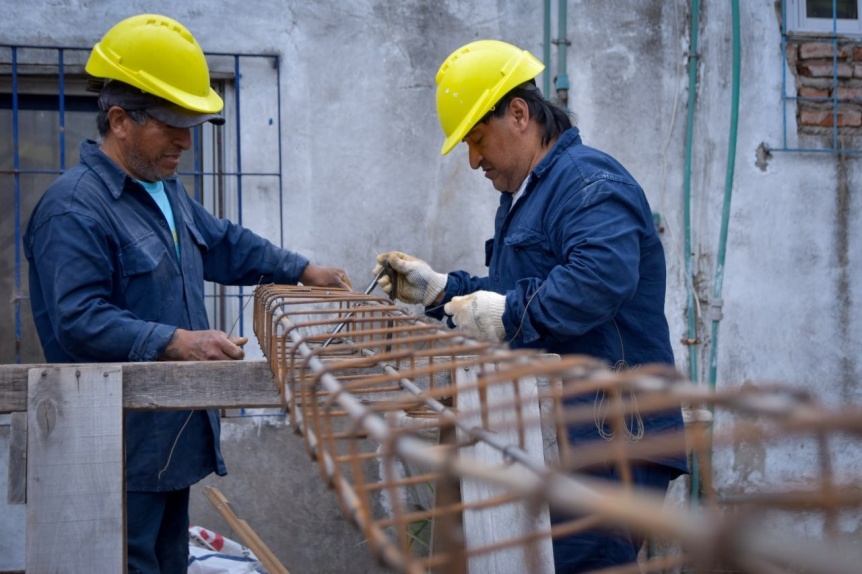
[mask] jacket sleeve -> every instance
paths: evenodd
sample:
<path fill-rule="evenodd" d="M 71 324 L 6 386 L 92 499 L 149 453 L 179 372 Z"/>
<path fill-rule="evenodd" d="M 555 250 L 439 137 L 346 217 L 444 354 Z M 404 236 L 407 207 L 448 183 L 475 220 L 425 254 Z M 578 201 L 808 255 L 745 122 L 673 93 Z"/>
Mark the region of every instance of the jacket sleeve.
<path fill-rule="evenodd" d="M 649 232 L 643 211 L 637 199 L 643 192 L 635 186 L 614 179 L 601 179 L 585 187 L 580 193 L 569 194 L 565 202 L 545 220 L 545 228 L 559 264 L 555 266 L 544 280 L 536 278 L 518 280 L 513 291 L 507 292 L 507 306 L 503 318 L 507 339 L 512 347 L 550 347 L 549 343 L 583 335 L 595 327 L 612 319 L 623 305 L 634 296 L 638 285 L 641 237 Z"/>
<path fill-rule="evenodd" d="M 278 247 L 266 239 L 243 227 L 224 219 L 218 219 L 208 212 L 198 202 L 190 201 L 196 228 L 202 234 L 204 275 L 205 280 L 227 285 L 252 285 L 263 283 L 296 284 L 309 262 L 307 258 L 298 253 Z"/>
<path fill-rule="evenodd" d="M 468 273 L 464 271 L 449 272 L 443 298 L 439 304 L 435 306 L 425 308 L 425 314 L 439 320 L 447 319 L 449 327 L 454 328 L 455 326 L 451 321 L 444 313 L 444 306 L 454 297 L 469 294 L 476 291 L 488 289 L 488 278 L 484 277 L 472 276 Z"/>
<path fill-rule="evenodd" d="M 50 317 L 52 333 L 58 345 L 74 361 L 145 361 L 157 359 L 169 342 L 176 327 L 143 320 L 111 303 L 112 294 L 119 287 L 114 284 L 116 258 L 112 255 L 114 247 L 101 225 L 93 218 L 81 213 L 68 212 L 51 216 L 34 228 L 26 247 L 30 263 L 38 274 L 45 317 Z"/>

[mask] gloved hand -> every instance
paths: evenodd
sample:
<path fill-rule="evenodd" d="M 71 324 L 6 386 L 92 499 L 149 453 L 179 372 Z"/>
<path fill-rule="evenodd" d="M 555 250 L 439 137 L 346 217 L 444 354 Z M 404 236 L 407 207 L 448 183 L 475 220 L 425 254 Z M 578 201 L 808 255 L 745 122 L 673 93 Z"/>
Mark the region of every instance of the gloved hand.
<path fill-rule="evenodd" d="M 490 291 L 478 291 L 468 295 L 455 297 L 444 306 L 444 312 L 451 316 L 454 324 L 469 337 L 497 342 L 505 339 L 505 330 L 502 320 L 502 316 L 505 310 L 506 296 Z"/>
<path fill-rule="evenodd" d="M 377 256 L 377 264 L 373 271 L 374 276 L 380 272 L 385 262 L 389 262 L 390 267 L 397 273 L 396 297 L 403 302 L 413 304 L 420 303 L 426 306 L 431 305 L 445 288 L 447 280 L 447 275 L 435 272 L 426 262 L 398 251 L 391 251 Z M 377 282 L 386 293 L 390 293 L 392 289 L 391 281 L 387 275 L 383 275 Z"/>

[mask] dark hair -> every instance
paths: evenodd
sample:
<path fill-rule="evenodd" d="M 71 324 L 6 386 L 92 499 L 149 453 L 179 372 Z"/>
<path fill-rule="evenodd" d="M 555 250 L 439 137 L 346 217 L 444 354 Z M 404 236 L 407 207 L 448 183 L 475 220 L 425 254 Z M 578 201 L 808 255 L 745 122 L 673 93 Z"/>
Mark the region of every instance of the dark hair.
<path fill-rule="evenodd" d="M 97 115 L 96 122 L 99 135 L 103 138 L 108 132 L 110 127 L 108 117 L 107 110 L 100 110 Z M 127 115 L 137 124 L 142 125 L 148 121 L 151 116 L 144 110 L 124 110 Z"/>
<path fill-rule="evenodd" d="M 542 144 L 546 146 L 574 125 L 569 112 L 561 107 L 545 99 L 536 85 L 534 79 L 515 87 L 502 97 L 479 122 L 486 122 L 492 117 L 501 117 L 506 114 L 510 102 L 515 98 L 521 98 L 527 103 L 530 114 L 542 128 Z"/>

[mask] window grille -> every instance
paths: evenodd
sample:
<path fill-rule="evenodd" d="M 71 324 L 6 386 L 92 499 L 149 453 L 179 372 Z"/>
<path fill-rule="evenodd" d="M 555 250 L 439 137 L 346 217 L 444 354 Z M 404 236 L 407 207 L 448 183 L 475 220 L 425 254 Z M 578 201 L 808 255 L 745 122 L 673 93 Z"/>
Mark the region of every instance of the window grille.
<path fill-rule="evenodd" d="M 785 64 L 782 75 L 782 94 L 783 130 L 781 147 L 769 151 L 816 152 L 838 154 L 861 154 L 862 146 L 862 22 L 859 9 L 860 0 L 785 0 L 781 5 L 782 25 L 782 53 Z"/>

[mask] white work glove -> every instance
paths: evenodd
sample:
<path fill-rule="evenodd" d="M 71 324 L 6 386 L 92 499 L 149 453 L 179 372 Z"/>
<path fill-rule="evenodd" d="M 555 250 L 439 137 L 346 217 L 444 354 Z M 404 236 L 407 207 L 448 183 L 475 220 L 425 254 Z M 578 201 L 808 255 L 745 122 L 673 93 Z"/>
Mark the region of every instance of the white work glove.
<path fill-rule="evenodd" d="M 388 261 L 389 265 L 397 274 L 396 291 L 396 298 L 406 303 L 413 304 L 420 303 L 427 307 L 433 303 L 445 288 L 448 277 L 444 274 L 436 272 L 424 261 L 398 251 L 391 251 L 377 256 L 377 263 L 372 274 L 376 275 L 382 270 L 384 263 Z M 378 279 L 378 283 L 385 293 L 392 293 L 392 286 L 390 278 L 385 274 Z"/>
<path fill-rule="evenodd" d="M 469 295 L 454 297 L 444 307 L 444 312 L 451 316 L 454 324 L 469 337 L 496 342 L 502 341 L 505 337 L 505 329 L 502 321 L 506 300 L 506 296 L 490 291 L 478 291 Z"/>

